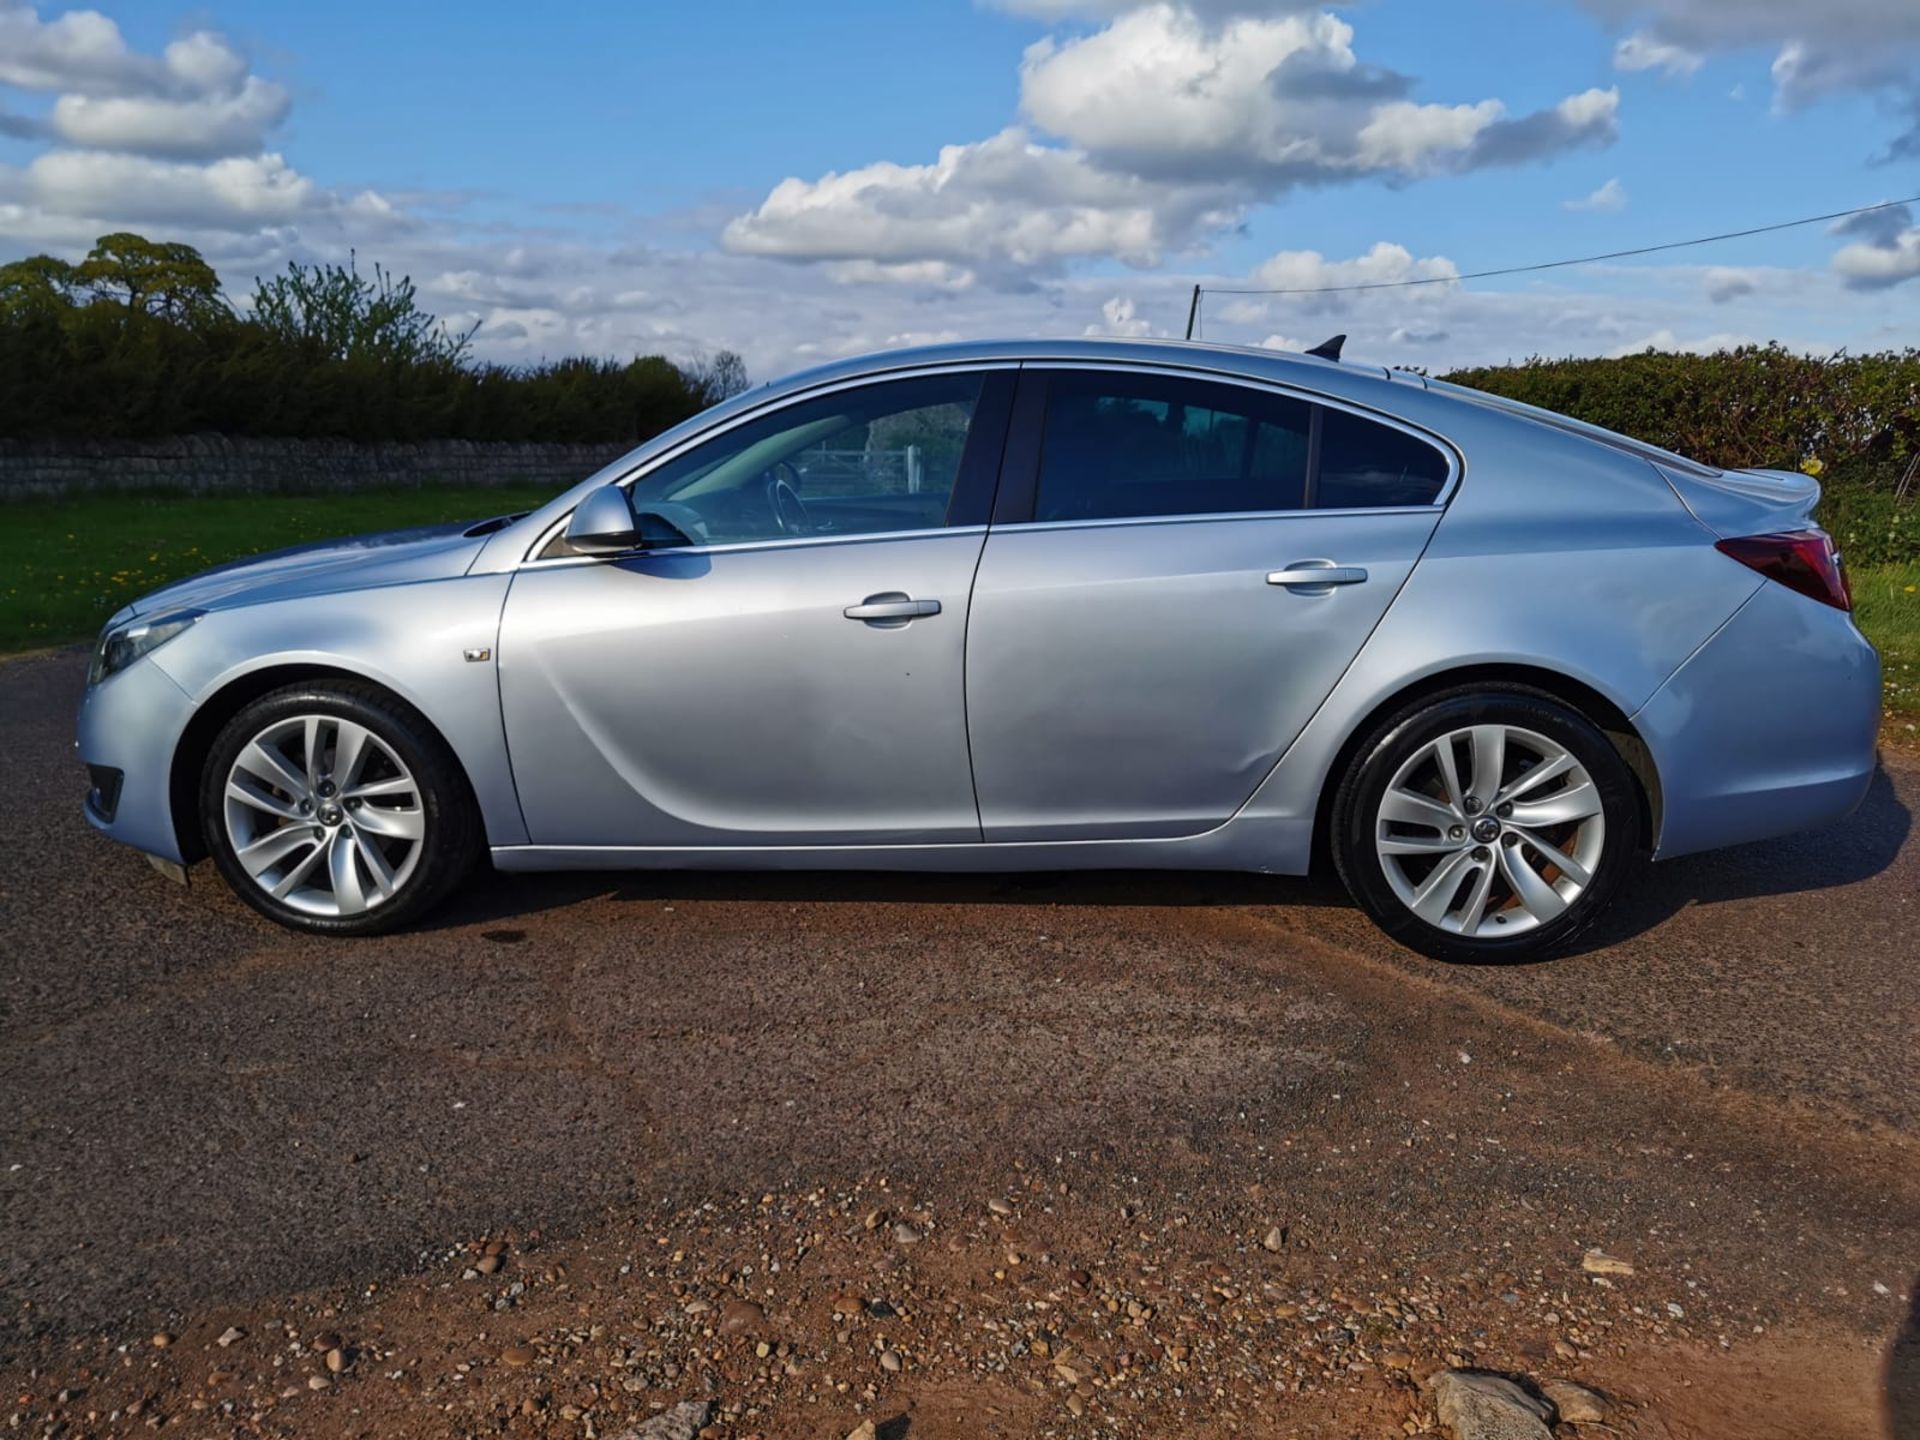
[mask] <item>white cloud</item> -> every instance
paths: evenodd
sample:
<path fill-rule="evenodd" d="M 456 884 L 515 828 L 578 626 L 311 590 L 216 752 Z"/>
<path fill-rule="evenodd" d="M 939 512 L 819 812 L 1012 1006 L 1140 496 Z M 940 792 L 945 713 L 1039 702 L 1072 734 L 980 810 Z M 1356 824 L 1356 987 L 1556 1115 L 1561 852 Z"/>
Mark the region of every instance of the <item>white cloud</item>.
<path fill-rule="evenodd" d="M 1703 277 L 1706 294 L 1713 304 L 1723 304 L 1755 293 L 1760 288 L 1761 272 L 1749 268 L 1727 267 L 1709 267 Z"/>
<path fill-rule="evenodd" d="M 838 283 L 849 285 L 884 284 L 920 287 L 948 293 L 957 293 L 970 289 L 976 283 L 977 273 L 970 268 L 941 261 L 912 261 L 896 263 L 882 263 L 867 258 L 829 263 L 825 268 L 827 274 Z"/>
<path fill-rule="evenodd" d="M 1609 213 L 1616 213 L 1626 209 L 1629 201 L 1625 187 L 1618 177 L 1610 179 L 1586 196 L 1563 202 L 1563 208 L 1570 210 Z"/>
<path fill-rule="evenodd" d="M 1683 46 L 1662 40 L 1647 31 L 1638 31 L 1621 40 L 1614 51 L 1614 64 L 1617 69 L 1628 72 L 1661 71 L 1671 76 L 1686 76 L 1697 72 L 1704 63 L 1704 56 Z"/>
<path fill-rule="evenodd" d="M 1140 7 L 1142 0 L 986 0 L 995 8 L 1049 22 L 1077 19 L 1111 20 Z M 1216 20 L 1252 15 L 1311 11 L 1350 3 L 1354 0 L 1185 0 L 1185 8 L 1204 18 Z"/>
<path fill-rule="evenodd" d="M 1920 230 L 1908 205 L 1896 205 L 1849 217 L 1830 227 L 1830 233 L 1853 240 L 1833 256 L 1833 268 L 1851 290 L 1884 290 L 1920 276 Z"/>
<path fill-rule="evenodd" d="M 258 152 L 268 131 L 285 119 L 292 102 L 284 87 L 248 75 L 235 91 L 180 98 L 157 96 L 91 96 L 75 93 L 61 94 L 51 111 L 50 128 L 55 136 L 73 145 L 183 158 L 209 158 Z"/>
<path fill-rule="evenodd" d="M 1254 268 L 1250 279 L 1257 287 L 1299 292 L 1350 290 L 1360 286 L 1405 285 L 1404 295 L 1415 303 L 1430 301 L 1450 289 L 1460 273 L 1455 263 L 1444 257 L 1416 258 L 1405 246 L 1382 241 L 1361 256 L 1346 260 L 1327 260 L 1319 251 L 1281 251 Z M 1303 294 L 1301 298 L 1311 302 L 1310 308 L 1339 308 L 1348 302 L 1340 294 Z M 1431 283 L 1408 285 L 1412 280 Z"/>
<path fill-rule="evenodd" d="M 1101 305 L 1101 322 L 1087 325 L 1083 333 L 1089 336 L 1111 336 L 1137 338 L 1147 337 L 1155 334 L 1155 328 L 1151 321 L 1138 314 L 1135 301 L 1130 297 L 1113 296 Z"/>
<path fill-rule="evenodd" d="M 129 223 L 215 229 L 248 229 L 289 222 L 333 203 L 313 182 L 295 171 L 277 154 L 226 158 L 204 166 L 180 164 L 127 155 L 87 151 L 50 151 L 35 158 L 24 171 L 24 191 L 37 206 L 51 215 Z"/>
<path fill-rule="evenodd" d="M 1154 3 L 1126 11 L 1103 30 L 1062 43 L 1048 38 L 1028 48 L 1022 67 L 1022 107 L 1034 124 L 1109 165 L 1146 176 L 1225 177 L 1269 193 L 1291 186 L 1383 173 L 1414 175 L 1540 158 L 1560 149 L 1612 139 L 1617 94 L 1595 90 L 1535 115 L 1509 120 L 1497 99 L 1454 105 L 1414 103 L 1410 78 L 1357 59 L 1352 25 L 1328 13 L 1240 16 L 1215 25 L 1181 5 Z"/>
<path fill-rule="evenodd" d="M 810 182 L 792 178 L 779 183 L 758 208 L 729 222 L 722 234 L 723 247 L 738 254 L 896 266 L 932 261 L 954 266 L 1049 269 L 1075 258 L 1112 257 L 1137 266 L 1155 265 L 1167 250 L 1189 243 L 1195 232 L 1230 219 L 1235 197 L 1219 186 L 1156 182 L 1101 167 L 1079 152 L 1038 144 L 1020 129 L 1009 129 L 984 142 L 944 147 L 933 164 L 904 166 L 885 161 Z"/>
<path fill-rule="evenodd" d="M 1590 10 L 1611 22 L 1643 26 L 1621 46 L 1621 51 L 1674 71 L 1682 57 L 1760 49 L 1773 51 L 1772 75 L 1777 109 L 1794 110 L 1841 92 L 1862 92 L 1882 94 L 1903 113 L 1907 132 L 1895 140 L 1892 154 L 1920 154 L 1920 5 L 1909 0 L 1746 0 L 1580 0 Z"/>
<path fill-rule="evenodd" d="M 1288 5 L 1194 6 L 1157 2 L 1116 7 L 1112 22 L 1084 36 L 1042 39 L 1027 49 L 1021 68 L 1021 106 L 1030 126 L 1013 126 L 982 142 L 945 146 L 931 164 L 876 163 L 807 180 L 790 177 L 723 230 L 722 244 L 733 253 L 896 267 L 936 261 L 1008 281 L 1080 260 L 1111 259 L 1148 267 L 1238 221 L 1248 208 L 1298 187 L 1373 178 L 1394 181 L 1544 160 L 1572 148 L 1610 144 L 1617 134 L 1618 91 L 1593 89 L 1515 118 L 1497 98 L 1457 104 L 1415 102 L 1410 79 L 1357 58 L 1352 25 L 1330 14 Z"/>
<path fill-rule="evenodd" d="M 1687 341 L 1681 340 L 1672 329 L 1663 327 L 1652 332 L 1635 341 L 1618 346 L 1608 353 L 1610 358 L 1621 358 L 1642 353 L 1650 350 L 1669 353 L 1709 354 L 1736 349 L 1758 343 L 1753 337 L 1736 333 L 1722 332 Z"/>

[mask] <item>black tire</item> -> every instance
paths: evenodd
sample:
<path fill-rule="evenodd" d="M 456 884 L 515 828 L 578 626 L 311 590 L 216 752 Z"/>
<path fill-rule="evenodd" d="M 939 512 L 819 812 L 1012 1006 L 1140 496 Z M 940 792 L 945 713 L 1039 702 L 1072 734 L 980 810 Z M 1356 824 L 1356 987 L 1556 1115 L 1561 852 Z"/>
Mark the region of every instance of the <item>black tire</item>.
<path fill-rule="evenodd" d="M 291 685 L 255 699 L 235 714 L 217 734 L 203 767 L 199 795 L 203 833 L 214 864 L 237 895 L 264 916 L 292 929 L 323 935 L 359 936 L 383 933 L 417 920 L 443 901 L 465 878 L 483 848 L 483 831 L 468 781 L 450 749 L 423 716 L 393 694 L 370 682 L 330 680 Z M 227 779 L 242 749 L 274 724 L 309 715 L 335 716 L 367 729 L 403 763 L 417 785 L 424 827 L 417 860 L 389 897 L 353 915 L 320 915 L 282 903 L 257 883 L 237 857 L 225 816 Z"/>
<path fill-rule="evenodd" d="M 1487 683 L 1460 687 L 1421 699 L 1385 719 L 1361 741 L 1336 793 L 1330 819 L 1331 850 L 1339 875 L 1357 904 L 1395 941 L 1429 957 L 1452 962 L 1502 963 L 1542 959 L 1569 949 L 1601 918 L 1621 886 L 1644 858 L 1644 803 L 1637 780 L 1616 748 L 1592 721 L 1555 696 L 1528 686 Z M 1558 917 L 1511 936 L 1466 935 L 1420 918 L 1395 889 L 1376 845 L 1385 793 L 1400 769 L 1441 736 L 1475 725 L 1502 725 L 1530 731 L 1563 747 L 1582 766 L 1598 794 L 1603 824 L 1598 853 L 1587 883 Z M 1508 836 L 1481 848 L 1490 855 Z M 1495 884 L 1505 886 L 1495 855 Z"/>

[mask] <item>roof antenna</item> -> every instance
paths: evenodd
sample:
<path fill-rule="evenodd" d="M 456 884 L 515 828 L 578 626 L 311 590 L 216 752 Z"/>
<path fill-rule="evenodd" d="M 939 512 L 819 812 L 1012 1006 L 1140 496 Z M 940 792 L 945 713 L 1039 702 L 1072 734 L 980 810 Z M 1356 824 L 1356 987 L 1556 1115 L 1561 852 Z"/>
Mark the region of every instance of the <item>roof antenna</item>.
<path fill-rule="evenodd" d="M 1304 352 L 1308 356 L 1326 359 L 1332 361 L 1340 361 L 1344 344 L 1348 337 L 1343 332 Z"/>

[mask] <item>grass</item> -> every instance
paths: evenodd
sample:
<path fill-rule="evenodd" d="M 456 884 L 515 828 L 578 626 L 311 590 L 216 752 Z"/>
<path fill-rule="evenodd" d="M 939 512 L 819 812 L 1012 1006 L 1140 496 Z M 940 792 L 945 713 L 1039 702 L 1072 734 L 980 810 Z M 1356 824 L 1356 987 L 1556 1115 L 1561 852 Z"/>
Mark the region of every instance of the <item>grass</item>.
<path fill-rule="evenodd" d="M 197 496 L 122 494 L 0 504 L 0 653 L 92 639 L 108 616 L 130 600 L 171 581 L 239 557 L 320 539 L 457 520 L 476 520 L 537 506 L 557 493 L 555 486 L 371 490 L 304 495 Z"/>
<path fill-rule="evenodd" d="M 1920 561 L 1905 564 L 1863 567 L 1850 573 L 1857 623 L 1880 652 L 1884 678 L 1884 697 L 1887 714 L 1903 734 L 1911 736 L 1920 717 Z"/>
<path fill-rule="evenodd" d="M 109 614 L 142 593 L 224 561 L 311 540 L 461 519 L 477 519 L 536 506 L 554 493 L 545 487 L 374 490 L 315 495 L 180 496 L 120 495 L 12 503 L 0 508 L 0 653 L 89 640 Z M 1909 730 L 1920 715 L 1920 562 L 1859 567 L 1852 576 L 1858 622 L 1883 656 L 1888 713 Z"/>

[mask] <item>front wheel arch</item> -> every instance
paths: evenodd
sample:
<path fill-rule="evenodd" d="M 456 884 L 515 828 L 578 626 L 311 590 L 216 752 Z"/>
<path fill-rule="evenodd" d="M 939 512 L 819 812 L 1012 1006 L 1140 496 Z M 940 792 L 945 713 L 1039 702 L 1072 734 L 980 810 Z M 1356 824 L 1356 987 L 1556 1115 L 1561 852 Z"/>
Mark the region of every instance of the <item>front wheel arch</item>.
<path fill-rule="evenodd" d="M 202 773 L 216 737 L 234 715 L 259 697 L 293 684 L 333 682 L 376 687 L 395 703 L 407 707 L 452 755 L 460 781 L 479 814 L 472 783 L 458 755 L 437 726 L 404 696 L 366 676 L 347 669 L 313 664 L 270 665 L 234 678 L 200 704 L 177 742 L 169 773 L 169 801 L 172 820 L 183 863 L 191 864 L 209 855 L 201 820 L 199 794 Z"/>
<path fill-rule="evenodd" d="M 1488 664 L 1447 669 L 1417 680 L 1384 697 L 1355 724 L 1322 779 L 1315 815 L 1313 870 L 1326 874 L 1331 868 L 1332 829 L 1335 797 L 1363 744 L 1392 715 L 1439 693 L 1477 684 L 1506 685 L 1536 690 L 1580 712 L 1605 735 L 1632 773 L 1638 791 L 1642 847 L 1651 853 L 1660 833 L 1663 800 L 1659 774 L 1651 752 L 1623 710 L 1599 691 L 1574 678 L 1543 667 L 1521 664 Z"/>

